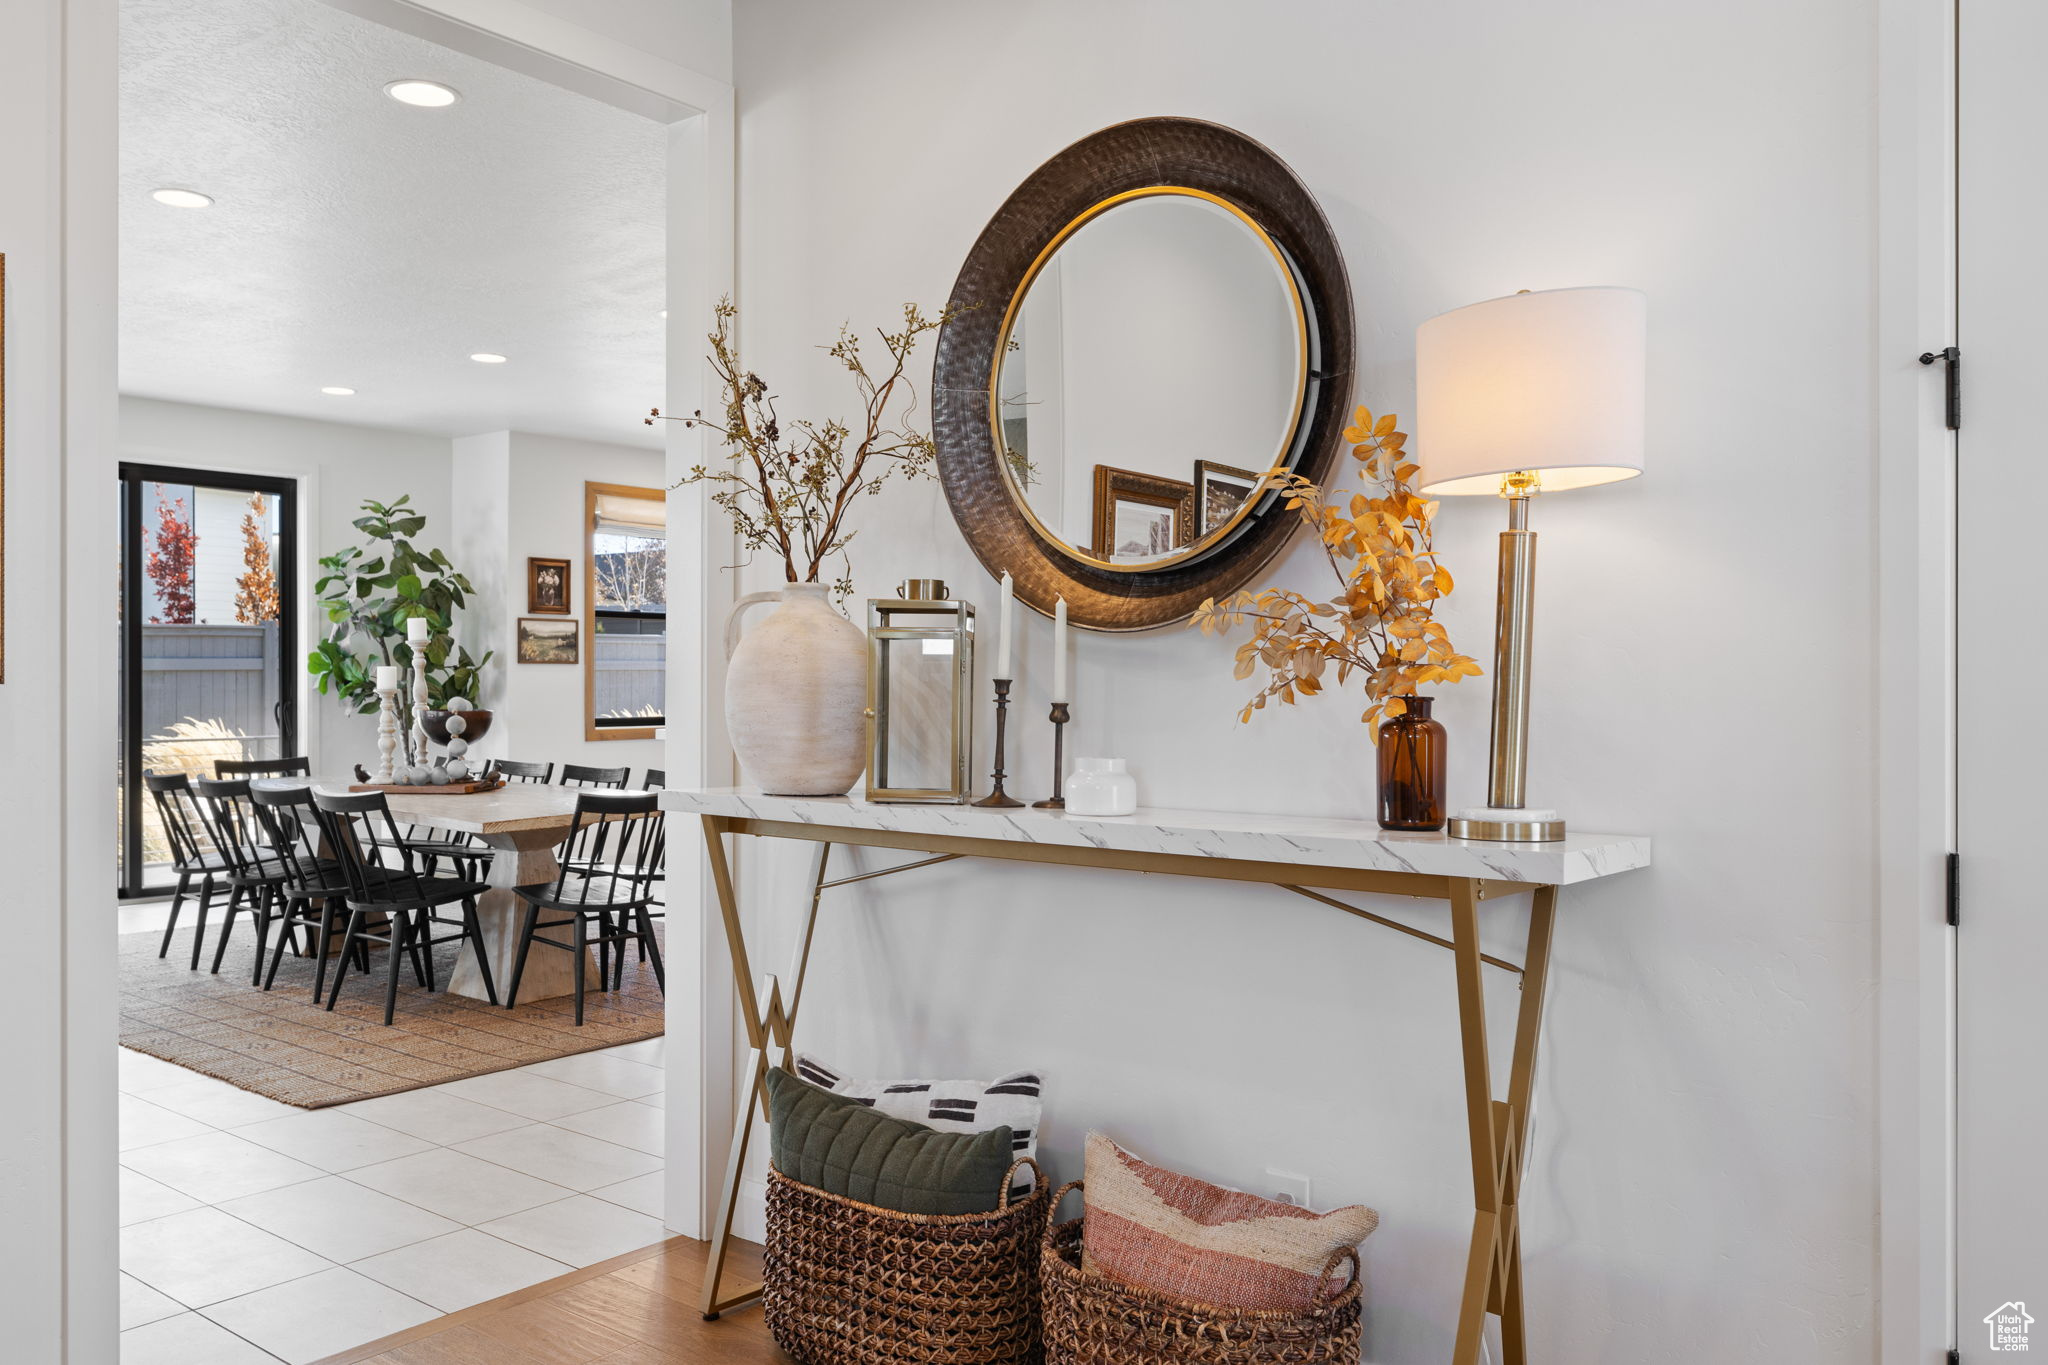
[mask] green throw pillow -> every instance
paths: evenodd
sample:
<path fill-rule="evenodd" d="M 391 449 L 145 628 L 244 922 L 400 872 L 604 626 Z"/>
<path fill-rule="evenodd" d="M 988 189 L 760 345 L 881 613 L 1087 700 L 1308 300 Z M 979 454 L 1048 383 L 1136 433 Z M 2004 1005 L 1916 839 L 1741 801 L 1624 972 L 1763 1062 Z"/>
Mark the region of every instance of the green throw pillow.
<path fill-rule="evenodd" d="M 778 1067 L 768 1071 L 771 1156 L 777 1171 L 793 1181 L 868 1204 L 906 1214 L 962 1214 L 995 1210 L 1013 1157 L 1011 1128 L 1004 1126 L 973 1134 L 946 1134 L 879 1113 L 863 1101 L 833 1094 L 803 1081 Z"/>

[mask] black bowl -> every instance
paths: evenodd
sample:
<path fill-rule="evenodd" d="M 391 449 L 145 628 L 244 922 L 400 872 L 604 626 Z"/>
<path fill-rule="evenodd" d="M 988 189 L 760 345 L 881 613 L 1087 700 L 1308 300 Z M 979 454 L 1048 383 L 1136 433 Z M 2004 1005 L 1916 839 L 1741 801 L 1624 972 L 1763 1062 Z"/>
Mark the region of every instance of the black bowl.
<path fill-rule="evenodd" d="M 445 746 L 451 738 L 447 730 L 447 721 L 451 715 L 462 714 L 467 725 L 461 738 L 472 745 L 489 730 L 492 714 L 490 710 L 474 709 L 459 713 L 438 709 L 429 709 L 420 713 L 421 722 L 430 739 Z"/>

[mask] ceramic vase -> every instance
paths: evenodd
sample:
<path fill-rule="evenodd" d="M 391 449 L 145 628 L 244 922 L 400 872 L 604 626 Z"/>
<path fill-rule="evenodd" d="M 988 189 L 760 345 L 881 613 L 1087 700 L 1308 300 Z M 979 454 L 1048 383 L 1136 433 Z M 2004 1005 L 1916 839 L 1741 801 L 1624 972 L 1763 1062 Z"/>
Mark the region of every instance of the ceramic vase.
<path fill-rule="evenodd" d="M 726 721 L 730 740 L 746 780 L 768 794 L 800 796 L 845 795 L 865 770 L 867 641 L 863 632 L 833 608 L 826 584 L 790 582 L 778 593 L 754 593 L 736 603 L 727 633 Z M 780 603 L 758 626 L 739 637 L 740 619 L 747 607 L 766 602 Z"/>
<path fill-rule="evenodd" d="M 1129 773 L 1124 758 L 1082 757 L 1076 759 L 1075 772 L 1066 779 L 1063 790 L 1068 815 L 1109 816 L 1125 816 L 1134 813 L 1137 805 L 1136 779 Z"/>

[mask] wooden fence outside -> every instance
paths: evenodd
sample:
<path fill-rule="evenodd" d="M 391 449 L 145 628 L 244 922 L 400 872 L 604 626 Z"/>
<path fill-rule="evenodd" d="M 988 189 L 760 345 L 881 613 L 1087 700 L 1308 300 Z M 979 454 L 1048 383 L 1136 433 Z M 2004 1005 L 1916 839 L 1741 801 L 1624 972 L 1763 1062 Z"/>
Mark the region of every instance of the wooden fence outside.
<path fill-rule="evenodd" d="M 665 702 L 666 635 L 597 633 L 593 661 L 593 709 L 596 716 L 662 715 Z"/>

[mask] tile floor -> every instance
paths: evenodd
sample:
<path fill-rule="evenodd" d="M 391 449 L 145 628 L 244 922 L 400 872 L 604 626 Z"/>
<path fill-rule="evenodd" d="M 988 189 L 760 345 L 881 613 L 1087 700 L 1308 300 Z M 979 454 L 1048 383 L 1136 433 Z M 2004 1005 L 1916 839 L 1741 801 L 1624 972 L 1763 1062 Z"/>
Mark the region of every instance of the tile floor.
<path fill-rule="evenodd" d="M 663 1039 L 654 1040 L 318 1111 L 298 1110 L 124 1048 L 121 1054 L 122 1365 L 299 1365 L 665 1239 L 660 1220 Z"/>

